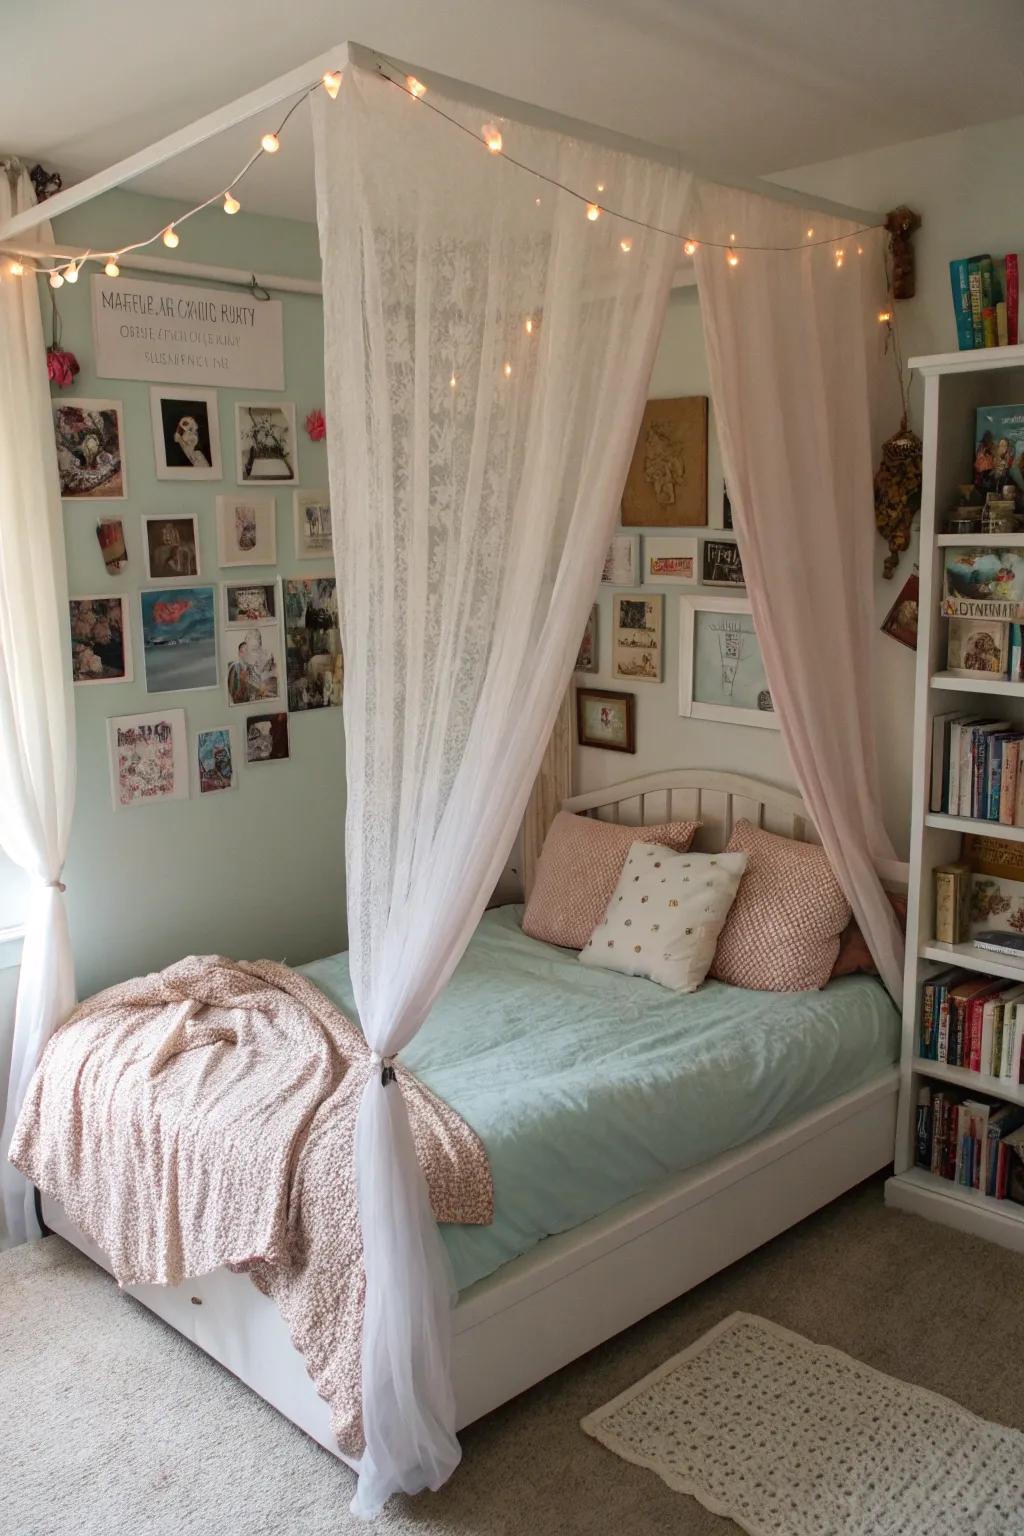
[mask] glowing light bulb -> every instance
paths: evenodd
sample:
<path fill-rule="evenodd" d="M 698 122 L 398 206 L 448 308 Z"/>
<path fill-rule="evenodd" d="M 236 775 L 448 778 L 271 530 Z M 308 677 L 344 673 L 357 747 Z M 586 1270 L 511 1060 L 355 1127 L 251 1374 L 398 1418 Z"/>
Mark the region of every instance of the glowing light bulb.
<path fill-rule="evenodd" d="M 451 388 L 454 389 L 457 387 L 457 382 L 455 374 L 453 370 L 449 382 Z"/>
<path fill-rule="evenodd" d="M 857 246 L 857 255 L 859 256 L 863 255 L 863 246 Z"/>
<path fill-rule="evenodd" d="M 173 225 L 169 225 L 163 233 L 162 240 L 165 246 L 172 249 L 178 246 L 180 242 L 180 238 Z"/>
<path fill-rule="evenodd" d="M 506 378 L 510 378 L 512 374 L 512 365 L 510 361 L 506 360 L 503 367 L 503 371 Z"/>
<path fill-rule="evenodd" d="M 266 132 L 261 139 L 261 146 L 264 152 L 268 154 L 273 154 L 279 151 L 280 145 L 280 141 L 277 134 L 273 132 Z"/>
<path fill-rule="evenodd" d="M 688 256 L 693 256 L 698 248 L 698 243 L 688 238 L 683 244 L 683 252 Z"/>
<path fill-rule="evenodd" d="M 426 94 L 426 86 L 414 76 L 410 75 L 406 77 L 406 84 L 409 91 L 414 97 L 419 98 Z"/>
<path fill-rule="evenodd" d="M 624 253 L 628 253 L 632 250 L 633 244 L 632 238 L 628 237 L 625 237 L 620 240 L 620 248 Z"/>
<path fill-rule="evenodd" d="M 837 268 L 842 268 L 844 261 L 844 251 L 840 249 L 835 252 L 835 264 Z"/>
<path fill-rule="evenodd" d="M 596 185 L 596 189 L 598 193 L 603 193 L 605 189 L 605 182 L 598 182 Z"/>
<path fill-rule="evenodd" d="M 107 276 L 113 278 L 119 276 L 120 272 L 120 267 L 113 255 L 105 264 L 104 270 Z"/>
<path fill-rule="evenodd" d="M 814 228 L 809 226 L 806 232 L 806 237 L 809 239 L 813 238 L 814 234 Z"/>
<path fill-rule="evenodd" d="M 14 259 L 9 264 L 9 273 L 13 276 L 21 276 L 24 272 L 24 266 L 21 261 Z"/>
<path fill-rule="evenodd" d="M 734 268 L 739 265 L 739 257 L 737 253 L 733 251 L 730 251 L 727 257 L 727 264 Z"/>
<path fill-rule="evenodd" d="M 535 206 L 541 206 L 541 199 L 539 196 L 535 198 Z"/>
<path fill-rule="evenodd" d="M 239 200 L 229 191 L 224 194 L 223 211 L 228 215 L 235 215 L 240 209 L 241 205 Z"/>
<path fill-rule="evenodd" d="M 325 90 L 331 99 L 336 99 L 342 82 L 342 77 L 340 72 L 332 71 L 326 71 L 322 77 L 322 83 Z"/>
<path fill-rule="evenodd" d="M 892 318 L 892 311 L 887 309 L 879 312 L 878 315 L 878 322 L 885 324 L 891 322 Z"/>
<path fill-rule="evenodd" d="M 527 317 L 524 323 L 524 328 L 527 334 L 533 335 L 534 325 L 533 317 Z"/>
<path fill-rule="evenodd" d="M 56 289 L 63 285 L 64 281 L 63 275 L 57 270 L 53 270 L 50 274 L 49 279 L 49 283 L 51 287 Z"/>
<path fill-rule="evenodd" d="M 599 218 L 601 211 L 600 206 L 594 203 L 589 203 L 586 210 L 587 218 L 591 221 L 595 221 Z"/>
<path fill-rule="evenodd" d="M 731 233 L 729 237 L 730 242 L 736 242 L 736 237 L 735 233 Z"/>
<path fill-rule="evenodd" d="M 481 131 L 488 149 L 493 155 L 501 152 L 503 144 L 502 134 L 495 125 L 488 123 L 483 126 Z"/>
<path fill-rule="evenodd" d="M 72 261 L 65 271 L 65 280 L 69 283 L 73 284 L 77 282 L 79 273 L 79 265 Z"/>

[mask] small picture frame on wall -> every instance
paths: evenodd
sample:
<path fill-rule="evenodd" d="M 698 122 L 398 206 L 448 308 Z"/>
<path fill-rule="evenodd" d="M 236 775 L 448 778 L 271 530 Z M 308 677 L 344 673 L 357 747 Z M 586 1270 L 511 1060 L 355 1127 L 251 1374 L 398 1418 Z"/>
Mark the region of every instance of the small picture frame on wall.
<path fill-rule="evenodd" d="M 216 390 L 192 386 L 155 385 L 150 388 L 151 415 L 157 479 L 186 482 L 216 481 L 223 479 Z"/>
<path fill-rule="evenodd" d="M 72 680 L 75 685 L 93 685 L 133 681 L 131 649 L 131 625 L 127 596 L 110 594 L 96 597 L 74 597 L 69 599 L 71 642 Z"/>
<path fill-rule="evenodd" d="M 779 730 L 779 720 L 774 711 L 749 602 L 736 598 L 701 594 L 680 597 L 679 682 L 679 715 L 696 718 Z"/>
<path fill-rule="evenodd" d="M 616 594 L 613 600 L 613 676 L 635 682 L 640 681 L 660 683 L 662 679 L 662 626 L 664 597 L 659 594 L 630 593 Z"/>
<path fill-rule="evenodd" d="M 707 525 L 708 401 L 706 395 L 648 401 L 641 423 L 637 442 L 623 492 L 621 521 L 624 527 L 690 527 Z"/>
<path fill-rule="evenodd" d="M 635 753 L 635 694 L 615 691 L 579 688 L 576 693 L 578 741 L 580 745 L 630 753 Z"/>
<path fill-rule="evenodd" d="M 236 403 L 236 451 L 238 484 L 298 484 L 296 423 L 295 406 L 289 402 L 269 402 L 251 401 Z"/>
<path fill-rule="evenodd" d="M 235 759 L 232 732 L 230 726 L 220 726 L 198 731 L 195 738 L 195 757 L 199 796 L 236 788 Z"/>
<path fill-rule="evenodd" d="M 639 535 L 620 535 L 612 537 L 606 556 L 601 577 L 601 584 L 613 586 L 634 586 L 640 581 L 639 560 Z"/>
<path fill-rule="evenodd" d="M 218 562 L 221 567 L 271 565 L 276 564 L 276 500 L 273 495 L 245 493 L 234 496 L 217 496 L 216 503 Z"/>
<path fill-rule="evenodd" d="M 594 604 L 587 619 L 574 670 L 579 673 L 596 673 L 599 669 L 598 626 L 599 612 L 598 605 Z"/>
<path fill-rule="evenodd" d="M 171 516 L 143 515 L 142 520 L 144 553 L 147 579 L 161 582 L 193 577 L 200 575 L 199 536 L 196 516 L 175 514 Z"/>
<path fill-rule="evenodd" d="M 694 537 L 669 535 L 665 536 L 645 536 L 643 542 L 643 583 L 655 586 L 664 585 L 677 585 L 696 586 L 698 576 L 698 540 Z"/>
<path fill-rule="evenodd" d="M 127 498 L 124 425 L 121 401 L 79 398 L 53 401 L 53 415 L 60 495 L 64 499 L 119 500 Z"/>
<path fill-rule="evenodd" d="M 745 587 L 745 582 L 742 564 L 737 544 L 734 540 L 704 540 L 702 544 L 702 584 L 710 586 Z"/>
<path fill-rule="evenodd" d="M 249 766 L 268 762 L 286 760 L 290 757 L 288 715 L 284 711 L 267 714 L 249 716 L 245 721 L 246 741 L 246 762 Z"/>
<path fill-rule="evenodd" d="M 329 494 L 327 490 L 301 490 L 293 492 L 293 509 L 295 556 L 297 560 L 322 560 L 333 558 L 332 521 Z"/>

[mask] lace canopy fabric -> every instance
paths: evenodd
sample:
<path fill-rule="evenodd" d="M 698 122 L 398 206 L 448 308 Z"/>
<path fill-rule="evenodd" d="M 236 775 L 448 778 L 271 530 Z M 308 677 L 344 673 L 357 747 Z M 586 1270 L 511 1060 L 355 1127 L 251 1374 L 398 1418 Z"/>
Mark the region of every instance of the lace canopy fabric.
<path fill-rule="evenodd" d="M 401 1051 L 419 1028 L 462 954 L 507 856 L 570 676 L 580 633 L 597 584 L 634 443 L 678 253 L 675 241 L 636 230 L 628 253 L 619 245 L 628 228 L 607 216 L 591 221 L 582 202 L 487 152 L 381 77 L 351 68 L 335 104 L 318 94 L 313 106 L 324 295 L 326 410 L 346 675 L 347 895 L 353 984 L 364 1035 L 382 1059 Z M 365 1448 L 354 1510 L 369 1515 L 393 1490 L 440 1486 L 459 1460 L 449 1373 L 450 1283 L 413 1152 L 403 1099 L 384 1071 L 368 1082 L 357 1125 L 357 1164 L 367 1286 L 363 1354 Z M 676 168 L 489 115 L 431 92 L 431 102 L 477 133 L 490 121 L 519 159 L 575 188 L 605 186 L 607 203 L 670 230 L 683 224 L 691 178 Z"/>

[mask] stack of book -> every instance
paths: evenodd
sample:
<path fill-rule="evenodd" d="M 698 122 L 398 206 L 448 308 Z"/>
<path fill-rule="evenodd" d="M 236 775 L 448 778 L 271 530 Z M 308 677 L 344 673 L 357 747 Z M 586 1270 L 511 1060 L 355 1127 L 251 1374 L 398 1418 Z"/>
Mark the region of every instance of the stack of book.
<path fill-rule="evenodd" d="M 1019 264 L 1017 252 L 994 258 L 988 253 L 950 261 L 951 284 L 959 350 L 963 350 L 1011 344 L 1018 342 Z"/>
<path fill-rule="evenodd" d="M 933 1090 L 926 1086 L 918 1092 L 915 1163 L 934 1174 L 997 1199 L 1009 1199 L 1024 1205 L 1024 1107 L 986 1099 L 972 1099 L 950 1090 Z"/>
<path fill-rule="evenodd" d="M 920 1058 L 955 1066 L 1017 1086 L 1021 1082 L 1022 1046 L 1024 1039 L 1024 986 L 955 969 L 934 976 L 922 988 L 918 1049 Z"/>
<path fill-rule="evenodd" d="M 1021 761 L 1024 732 L 1012 728 L 1009 719 L 993 720 L 951 712 L 933 717 L 930 810 L 1013 826 L 1024 826 L 1024 773 Z"/>

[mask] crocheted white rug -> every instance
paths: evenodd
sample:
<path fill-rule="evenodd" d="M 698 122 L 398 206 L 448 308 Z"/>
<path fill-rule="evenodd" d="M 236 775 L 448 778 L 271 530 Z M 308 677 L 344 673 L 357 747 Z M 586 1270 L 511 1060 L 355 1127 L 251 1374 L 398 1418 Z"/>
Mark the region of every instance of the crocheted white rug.
<path fill-rule="evenodd" d="M 732 1519 L 752 1536 L 969 1536 L 1004 1536 L 1024 1530 L 1024 1434 L 982 1420 L 950 1400 L 884 1374 L 835 1349 L 818 1344 L 762 1318 L 737 1312 L 608 1404 L 582 1420 L 582 1429 L 623 1458 L 657 1472 L 671 1488 L 694 1495 L 707 1509 Z"/>

